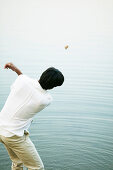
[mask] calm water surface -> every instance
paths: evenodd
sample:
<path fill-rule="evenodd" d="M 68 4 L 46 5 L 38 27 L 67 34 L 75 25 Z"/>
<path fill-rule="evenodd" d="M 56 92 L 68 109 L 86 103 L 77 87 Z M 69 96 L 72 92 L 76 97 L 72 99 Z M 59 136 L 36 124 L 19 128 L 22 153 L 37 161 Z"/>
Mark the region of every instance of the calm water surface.
<path fill-rule="evenodd" d="M 50 92 L 54 99 L 53 103 L 48 108 L 37 114 L 30 128 L 30 135 L 45 165 L 45 170 L 113 170 L 113 60 L 112 56 L 113 52 L 108 49 L 106 51 L 104 48 L 99 50 L 96 46 L 87 53 L 87 56 L 84 56 L 84 48 L 80 51 L 73 45 L 70 49 L 66 51 L 60 47 L 46 47 L 44 50 L 41 46 L 38 50 L 37 47 L 31 47 L 26 50 L 21 49 L 19 52 L 13 50 L 13 55 L 11 55 L 1 51 L 0 62 L 2 67 L 6 62 L 11 61 L 15 63 L 24 73 L 32 77 L 37 77 L 37 79 L 44 70 L 50 66 L 58 67 L 65 75 L 65 82 L 63 86 L 55 89 Z M 0 67 L 0 110 L 3 106 L 10 90 L 10 86 L 17 76 L 9 70 L 4 70 Z M 6 151 L 2 144 L 0 144 L 0 170 L 9 170 L 11 163 Z"/>

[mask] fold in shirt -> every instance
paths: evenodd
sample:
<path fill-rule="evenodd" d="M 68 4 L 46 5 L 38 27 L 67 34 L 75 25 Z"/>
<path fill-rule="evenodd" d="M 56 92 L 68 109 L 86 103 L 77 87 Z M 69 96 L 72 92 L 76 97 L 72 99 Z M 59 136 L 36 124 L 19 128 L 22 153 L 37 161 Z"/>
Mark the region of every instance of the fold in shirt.
<path fill-rule="evenodd" d="M 34 116 L 39 112 L 49 105 L 52 101 L 52 96 L 45 90 L 41 87 L 38 81 L 39 80 L 33 79 L 25 75 L 22 74 L 18 76 L 18 77 L 12 85 L 11 87 L 11 91 L 9 95 L 3 108 L 0 113 L 0 135 L 2 135 L 8 137 L 15 135 L 19 136 L 23 136 L 24 132 L 24 130 L 28 130 L 29 127 Z"/>

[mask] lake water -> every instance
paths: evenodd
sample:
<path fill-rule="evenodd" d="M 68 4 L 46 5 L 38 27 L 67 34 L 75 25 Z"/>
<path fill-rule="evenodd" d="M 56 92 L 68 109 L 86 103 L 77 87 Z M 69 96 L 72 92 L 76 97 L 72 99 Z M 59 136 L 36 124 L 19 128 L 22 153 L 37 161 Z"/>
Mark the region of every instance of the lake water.
<path fill-rule="evenodd" d="M 11 61 L 21 69 L 23 73 L 33 77 L 39 77 L 42 72 L 47 68 L 52 66 L 59 68 L 64 74 L 65 78 L 65 82 L 63 86 L 52 90 L 50 92 L 54 99 L 52 104 L 48 108 L 37 114 L 30 128 L 30 135 L 45 165 L 45 170 L 113 170 L 113 51 L 111 47 L 111 40 L 100 42 L 97 38 L 94 44 L 88 45 L 92 42 L 84 42 L 81 44 L 70 44 L 69 49 L 65 50 L 63 46 L 40 46 L 37 44 L 25 44 L 16 44 L 14 48 L 6 44 L 1 44 L 0 57 L 0 108 L 1 110 L 10 91 L 10 86 L 17 76 L 12 71 L 3 69 L 4 63 Z M 5 149 L 1 143 L 0 146 L 0 170 L 10 170 L 11 162 Z"/>

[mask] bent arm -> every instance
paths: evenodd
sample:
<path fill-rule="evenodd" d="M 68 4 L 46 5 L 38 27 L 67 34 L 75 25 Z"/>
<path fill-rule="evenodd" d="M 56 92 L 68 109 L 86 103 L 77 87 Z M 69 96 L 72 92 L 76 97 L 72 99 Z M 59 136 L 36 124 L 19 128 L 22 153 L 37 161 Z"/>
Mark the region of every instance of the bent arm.
<path fill-rule="evenodd" d="M 4 69 L 10 69 L 15 72 L 18 74 L 16 75 L 21 75 L 23 73 L 12 63 L 7 63 L 6 65 L 5 63 Z"/>

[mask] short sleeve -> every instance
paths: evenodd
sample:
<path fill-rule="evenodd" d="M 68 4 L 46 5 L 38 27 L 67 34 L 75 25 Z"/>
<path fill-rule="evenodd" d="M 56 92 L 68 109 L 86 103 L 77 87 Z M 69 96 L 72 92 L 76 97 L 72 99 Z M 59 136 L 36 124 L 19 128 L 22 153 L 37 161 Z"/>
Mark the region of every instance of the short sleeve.
<path fill-rule="evenodd" d="M 23 83 L 25 82 L 29 82 L 30 80 L 31 79 L 27 76 L 22 74 L 21 75 L 20 74 L 11 86 L 10 88 L 11 90 L 17 87 Z"/>

